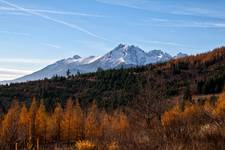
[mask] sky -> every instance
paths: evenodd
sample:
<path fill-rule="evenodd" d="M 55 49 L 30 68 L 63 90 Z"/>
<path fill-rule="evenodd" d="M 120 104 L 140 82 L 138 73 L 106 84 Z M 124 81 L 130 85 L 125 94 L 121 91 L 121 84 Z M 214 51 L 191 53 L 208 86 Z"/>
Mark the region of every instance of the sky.
<path fill-rule="evenodd" d="M 225 45 L 225 12 L 224 8 L 225 4 L 225 0 L 37 0 L 33 1 L 29 0 L 0 0 L 0 80 L 6 80 L 13 79 L 38 70 L 58 60 L 78 55 L 83 57 L 92 55 L 99 56 L 103 55 L 121 43 L 135 45 L 146 51 L 157 49 L 163 50 L 173 55 L 179 52 L 190 54 L 202 53 L 221 46 Z"/>

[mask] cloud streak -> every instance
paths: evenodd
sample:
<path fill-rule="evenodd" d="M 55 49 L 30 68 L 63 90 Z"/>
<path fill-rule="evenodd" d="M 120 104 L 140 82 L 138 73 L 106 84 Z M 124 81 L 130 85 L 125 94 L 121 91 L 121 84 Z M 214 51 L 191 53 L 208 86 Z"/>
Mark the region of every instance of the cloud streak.
<path fill-rule="evenodd" d="M 82 13 L 78 12 L 64 11 L 53 10 L 43 9 L 30 9 L 26 8 L 27 11 L 31 11 L 39 13 L 44 13 L 56 15 L 67 15 L 76 16 L 91 17 L 104 17 L 106 16 L 94 14 Z M 10 7 L 0 7 L 0 10 L 5 11 L 14 12 L 18 12 L 18 9 L 17 9 Z"/>
<path fill-rule="evenodd" d="M 42 45 L 48 46 L 48 47 L 56 49 L 60 49 L 62 47 L 60 46 L 55 44 L 47 43 L 42 43 Z"/>
<path fill-rule="evenodd" d="M 119 0 L 121 1 L 116 0 L 110 1 L 112 0 L 96 0 L 96 2 L 103 3 L 104 4 L 115 5 L 129 8 L 133 9 L 137 9 L 146 10 L 144 8 L 136 5 L 136 2 L 139 2 L 134 0 L 126 1 L 128 0 Z M 139 1 L 140 2 L 140 0 Z"/>
<path fill-rule="evenodd" d="M 173 1 L 165 1 L 161 0 L 156 1 L 144 0 L 96 0 L 96 2 L 111 5 L 124 7 L 128 8 L 133 9 L 148 11 L 173 15 L 190 16 L 201 17 L 205 17 L 217 19 L 225 19 L 224 10 L 223 12 L 223 7 L 219 8 L 220 9 L 215 8 L 212 6 L 206 6 L 206 7 L 199 4 L 198 5 L 198 1 L 193 2 L 183 1 L 179 2 Z M 222 7 L 223 3 L 221 3 Z"/>
<path fill-rule="evenodd" d="M 24 70 L 12 69 L 0 68 L 0 74 L 9 75 L 7 74 L 14 75 L 18 75 L 29 74 L 33 72 L 33 71 L 28 70 Z"/>
<path fill-rule="evenodd" d="M 11 80 L 19 77 L 22 76 L 29 74 L 30 74 L 35 71 L 28 70 L 24 70 L 12 69 L 0 68 L 0 80 Z"/>
<path fill-rule="evenodd" d="M 152 44 L 166 45 L 169 46 L 178 46 L 176 47 L 186 46 L 186 45 L 174 42 L 164 41 L 148 40 L 150 41 L 142 41 L 143 43 Z"/>
<path fill-rule="evenodd" d="M 55 60 L 41 59 L 34 59 L 20 58 L 0 58 L 0 63 L 13 63 L 28 64 L 49 64 L 55 62 Z"/>
<path fill-rule="evenodd" d="M 0 0 L 0 2 L 13 8 L 25 13 L 40 17 L 49 21 L 53 21 L 52 22 L 60 24 L 70 28 L 75 29 L 92 37 L 98 39 L 106 41 L 111 41 L 109 40 L 99 36 L 98 35 L 87 30 L 77 25 L 61 20 L 53 18 L 47 15 L 42 14 L 31 10 L 27 9 L 15 4 L 9 2 L 4 0 Z"/>
<path fill-rule="evenodd" d="M 15 32 L 4 30 L 0 30 L 0 33 L 7 34 L 15 35 L 22 36 L 26 36 L 27 37 L 31 35 L 29 33 Z"/>
<path fill-rule="evenodd" d="M 169 27 L 186 28 L 213 28 L 224 29 L 225 27 L 225 21 L 216 21 L 212 22 L 208 21 L 204 21 L 192 20 L 193 21 L 187 20 L 176 20 L 170 19 L 172 20 L 161 18 L 151 18 L 149 19 L 143 20 L 137 23 L 130 23 L 130 24 L 139 26 L 143 26 L 160 27 Z"/>

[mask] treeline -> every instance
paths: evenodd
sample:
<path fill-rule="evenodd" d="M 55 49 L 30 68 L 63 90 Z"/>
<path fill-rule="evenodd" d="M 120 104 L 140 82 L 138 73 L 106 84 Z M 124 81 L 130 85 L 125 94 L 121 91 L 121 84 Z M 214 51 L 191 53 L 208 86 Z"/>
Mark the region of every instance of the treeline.
<path fill-rule="evenodd" d="M 3 111 L 6 111 L 10 104 L 12 100 L 16 97 L 20 102 L 24 101 L 28 104 L 31 102 L 31 97 L 35 97 L 38 99 L 44 99 L 44 103 L 48 110 L 52 111 L 57 101 L 63 105 L 64 105 L 69 97 L 71 97 L 74 99 L 81 99 L 80 104 L 82 106 L 89 105 L 95 98 L 96 103 L 99 107 L 111 109 L 115 109 L 121 106 L 125 106 L 134 100 L 136 96 L 140 93 L 140 88 L 143 79 L 136 74 L 141 68 L 133 68 L 129 69 L 125 69 L 113 70 L 101 71 L 94 73 L 87 74 L 75 76 L 71 75 L 67 77 L 62 77 L 56 76 L 51 79 L 45 79 L 43 80 L 24 83 L 17 83 L 9 85 L 0 86 L 0 109 L 2 108 Z"/>
<path fill-rule="evenodd" d="M 44 99 L 44 103 L 48 110 L 52 111 L 57 101 L 63 105 L 64 105 L 69 97 L 73 97 L 73 99 L 81 99 L 80 104 L 81 106 L 85 106 L 92 102 L 94 98 L 97 105 L 103 108 L 114 109 L 132 104 L 142 93 L 143 90 L 147 90 L 151 93 L 153 93 L 152 89 L 159 91 L 162 91 L 161 96 L 165 99 L 175 96 L 179 96 L 183 91 L 186 82 L 190 82 L 192 94 L 212 94 L 219 93 L 224 90 L 225 77 L 225 73 L 224 69 L 225 65 L 225 48 L 221 47 L 207 53 L 181 58 L 158 64 L 154 64 L 140 67 L 125 69 L 100 70 L 96 73 L 92 73 L 75 75 L 68 75 L 68 77 L 62 77 L 56 76 L 51 79 L 47 79 L 24 83 L 17 83 L 9 85 L 0 86 L 0 113 L 6 111 L 14 97 L 18 98 L 19 102 L 24 101 L 28 104 L 31 100 L 30 97 L 35 97 L 38 99 Z M 152 88 L 144 89 L 150 85 L 153 86 Z"/>
<path fill-rule="evenodd" d="M 94 143 L 94 147 L 98 147 L 100 149 L 108 149 L 108 147 L 113 145 L 118 147 L 125 140 L 128 133 L 129 123 L 127 116 L 123 112 L 118 110 L 113 113 L 108 113 L 103 110 L 98 109 L 95 103 L 94 103 L 86 110 L 81 109 L 79 102 L 74 103 L 71 99 L 68 100 L 64 108 L 59 104 L 56 105 L 53 112 L 47 112 L 43 102 L 38 103 L 34 98 L 29 108 L 24 104 L 19 104 L 17 100 L 14 100 L 10 108 L 7 113 L 2 116 L 0 122 L 0 149 L 5 150 L 14 150 L 15 148 L 20 149 L 41 149 L 50 148 L 48 147 L 55 144 L 59 145 L 65 145 L 70 146 L 75 148 L 75 143 L 82 145 L 82 141 L 90 142 Z"/>

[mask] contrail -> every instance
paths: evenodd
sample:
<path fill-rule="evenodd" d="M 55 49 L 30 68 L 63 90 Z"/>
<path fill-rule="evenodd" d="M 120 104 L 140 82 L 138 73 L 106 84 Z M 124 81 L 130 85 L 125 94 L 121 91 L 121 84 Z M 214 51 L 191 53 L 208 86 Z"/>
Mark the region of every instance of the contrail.
<path fill-rule="evenodd" d="M 69 15 L 76 16 L 91 17 L 104 17 L 106 16 L 96 14 L 92 14 L 84 13 L 77 12 L 63 11 L 54 10 L 40 9 L 30 9 L 26 8 L 26 10 L 29 10 L 35 12 L 41 13 L 45 13 L 57 15 Z M 18 9 L 13 8 L 9 7 L 1 7 L 0 5 L 0 10 L 15 12 L 18 12 Z"/>
<path fill-rule="evenodd" d="M 106 41 L 111 41 L 109 40 L 104 38 L 97 35 L 96 34 L 89 31 L 85 29 L 74 24 L 69 23 L 62 20 L 55 19 L 46 15 L 39 13 L 29 9 L 24 8 L 20 6 L 9 2 L 4 0 L 0 0 L 0 2 L 7 5 L 12 7 L 16 9 L 27 13 L 33 15 L 38 16 L 44 19 L 57 23 L 61 24 L 66 26 L 77 30 L 86 34 L 95 38 L 100 39 Z"/>

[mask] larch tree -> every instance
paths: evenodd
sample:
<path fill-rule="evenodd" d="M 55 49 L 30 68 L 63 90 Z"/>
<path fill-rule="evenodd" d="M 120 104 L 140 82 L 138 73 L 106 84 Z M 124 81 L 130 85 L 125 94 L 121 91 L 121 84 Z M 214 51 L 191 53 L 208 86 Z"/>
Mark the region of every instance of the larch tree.
<path fill-rule="evenodd" d="M 66 106 L 64 112 L 63 120 L 62 121 L 62 125 L 63 129 L 62 131 L 63 139 L 67 141 L 69 144 L 72 139 L 72 136 L 74 136 L 75 132 L 74 133 L 75 128 L 74 130 L 75 115 L 73 102 L 71 98 L 67 100 Z"/>
<path fill-rule="evenodd" d="M 112 120 L 112 116 L 107 113 L 104 111 L 102 111 L 100 115 L 101 119 L 100 120 L 101 123 L 100 128 L 101 138 L 102 140 L 100 141 L 105 141 L 107 137 L 108 138 L 112 138 L 108 136 L 110 135 L 112 136 L 111 132 Z"/>
<path fill-rule="evenodd" d="M 97 115 L 98 117 L 97 113 L 98 114 L 97 106 L 95 102 L 94 101 L 88 113 L 85 123 L 85 133 L 88 138 L 93 139 L 93 138 L 98 136 L 99 123 L 98 120 Z"/>
<path fill-rule="evenodd" d="M 63 114 L 63 110 L 61 106 L 61 104 L 57 103 L 53 113 L 51 117 L 51 121 L 49 125 L 48 125 L 50 128 L 50 132 L 52 133 L 50 133 L 54 139 L 58 142 L 61 140 L 62 130 L 62 124 Z"/>
<path fill-rule="evenodd" d="M 21 109 L 21 113 L 20 111 L 18 126 L 19 128 L 19 132 L 20 140 L 22 145 L 25 146 L 26 142 L 27 143 L 29 139 L 29 125 L 31 121 L 30 118 L 28 110 L 25 104 L 24 103 Z"/>
<path fill-rule="evenodd" d="M 77 140 L 79 140 L 83 137 L 84 127 L 83 129 L 84 125 L 84 115 L 79 103 L 78 99 L 76 102 L 76 105 L 74 106 L 75 112 L 75 121 L 74 119 L 75 123 L 74 121 L 75 125 L 74 123 L 75 131 L 75 137 L 76 135 L 75 139 Z"/>
<path fill-rule="evenodd" d="M 119 116 L 114 116 L 114 117 L 113 121 L 114 119 L 113 127 L 115 131 L 116 131 L 120 138 L 127 133 L 126 132 L 126 131 L 129 126 L 128 120 L 126 115 L 122 112 L 121 113 L 120 111 Z"/>
<path fill-rule="evenodd" d="M 41 141 L 39 142 L 43 142 L 46 143 L 47 137 L 46 139 L 47 135 L 47 124 L 48 118 L 45 107 L 43 103 L 43 102 L 42 100 L 36 114 L 36 122 L 35 120 L 36 134 L 37 138 Z"/>
<path fill-rule="evenodd" d="M 10 149 L 17 143 L 19 139 L 18 138 L 18 121 L 20 109 L 19 110 L 19 105 L 17 100 L 14 100 L 7 114 L 6 114 L 2 123 L 2 131 L 1 135 L 3 140 L 3 142 L 1 146 L 4 149 Z"/>
<path fill-rule="evenodd" d="M 37 108 L 38 108 L 36 99 L 34 98 L 33 97 L 31 105 L 29 109 L 29 115 L 30 119 L 29 128 L 29 144 L 33 146 L 34 146 L 36 137 L 35 138 L 36 133 L 36 129 L 35 125 L 36 117 Z"/>

